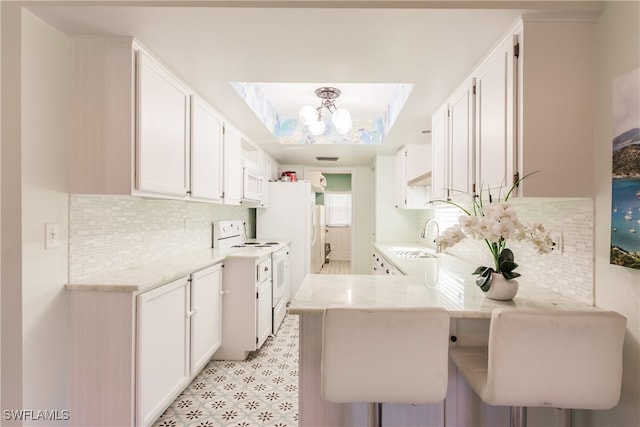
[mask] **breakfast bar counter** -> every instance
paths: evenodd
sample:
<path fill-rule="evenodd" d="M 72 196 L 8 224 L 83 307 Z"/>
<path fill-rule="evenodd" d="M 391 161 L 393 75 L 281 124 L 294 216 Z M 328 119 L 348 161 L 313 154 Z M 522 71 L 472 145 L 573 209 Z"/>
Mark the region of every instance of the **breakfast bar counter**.
<path fill-rule="evenodd" d="M 505 306 L 557 310 L 583 310 L 596 309 L 591 306 L 542 288 L 527 286 L 521 286 L 515 298 L 510 301 L 497 301 L 487 298 L 473 280 L 475 276 L 470 275 L 466 277 L 445 271 L 440 271 L 438 281 L 430 284 L 428 277 L 431 273 L 426 272 L 425 276 L 375 275 L 334 275 L 312 274 L 306 276 L 301 287 L 293 299 L 289 308 L 289 313 L 298 315 L 313 314 L 322 314 L 325 308 L 331 305 L 343 305 L 361 307 L 441 307 L 446 309 L 452 318 L 480 318 L 489 319 L 494 308 Z"/>
<path fill-rule="evenodd" d="M 422 275 L 307 275 L 287 310 L 293 315 L 299 315 L 300 327 L 300 352 L 299 356 L 300 388 L 299 413 L 301 426 L 366 426 L 367 405 L 363 403 L 345 404 L 324 401 L 321 396 L 321 366 L 322 322 L 324 310 L 333 305 L 373 308 L 380 307 L 444 307 L 451 316 L 451 346 L 487 344 L 491 312 L 498 307 L 515 307 L 557 310 L 598 310 L 592 306 L 523 282 L 516 296 L 512 301 L 496 301 L 487 298 L 474 281 L 473 266 L 444 254 L 423 261 Z M 483 405 L 450 363 L 449 370 L 449 381 L 446 404 L 430 405 L 383 404 L 383 425 L 422 426 L 452 426 L 475 425 L 509 426 L 509 411 L 507 407 L 491 407 Z M 402 363 L 402 349 L 397 349 L 397 360 L 390 360 L 389 364 Z M 530 408 L 539 411 L 556 411 L 548 408 Z M 542 417 L 556 417 L 553 413 L 541 413 Z"/>

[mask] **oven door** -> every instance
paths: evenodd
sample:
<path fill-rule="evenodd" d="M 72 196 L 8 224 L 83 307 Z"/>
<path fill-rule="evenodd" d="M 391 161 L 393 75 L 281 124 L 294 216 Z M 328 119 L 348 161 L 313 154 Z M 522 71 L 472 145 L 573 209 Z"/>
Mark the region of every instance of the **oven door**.
<path fill-rule="evenodd" d="M 277 251 L 272 254 L 272 277 L 273 283 L 272 302 L 273 307 L 276 307 L 281 301 L 288 302 L 290 289 L 289 282 L 289 270 L 288 266 L 289 248 L 285 247 Z"/>
<path fill-rule="evenodd" d="M 243 170 L 243 194 L 242 196 L 243 200 L 253 201 L 258 202 L 262 200 L 263 190 L 263 185 L 264 179 L 261 174 L 256 171 L 246 167 Z"/>

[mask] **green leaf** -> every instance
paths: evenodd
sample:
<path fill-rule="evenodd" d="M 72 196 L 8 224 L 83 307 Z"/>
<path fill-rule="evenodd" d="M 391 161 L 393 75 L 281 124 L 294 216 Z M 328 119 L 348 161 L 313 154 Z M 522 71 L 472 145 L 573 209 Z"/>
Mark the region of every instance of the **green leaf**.
<path fill-rule="evenodd" d="M 507 272 L 503 271 L 502 274 L 505 279 L 510 280 L 521 276 L 521 274 L 516 272 L 509 271 Z"/>
<path fill-rule="evenodd" d="M 507 202 L 511 194 L 519 185 L 523 180 L 532 175 L 539 172 L 540 171 L 534 171 L 528 174 L 527 174 L 515 182 L 507 193 L 505 197 L 504 201 Z"/>
<path fill-rule="evenodd" d="M 493 269 L 489 267 L 481 266 L 480 266 L 471 274 L 482 274 L 486 269 L 490 269 L 493 273 Z"/>
<path fill-rule="evenodd" d="M 487 292 L 490 287 L 492 279 L 492 275 L 495 271 L 491 268 L 482 266 L 477 268 L 474 274 L 479 274 L 475 281 L 480 288 L 483 292 Z"/>
<path fill-rule="evenodd" d="M 513 262 L 515 258 L 514 257 L 513 253 L 510 249 L 506 248 L 504 248 L 501 252 L 499 256 L 499 263 L 501 264 L 506 261 Z"/>
<path fill-rule="evenodd" d="M 514 262 L 510 261 L 504 261 L 500 263 L 500 271 L 503 272 L 511 272 L 518 267 L 518 264 Z"/>

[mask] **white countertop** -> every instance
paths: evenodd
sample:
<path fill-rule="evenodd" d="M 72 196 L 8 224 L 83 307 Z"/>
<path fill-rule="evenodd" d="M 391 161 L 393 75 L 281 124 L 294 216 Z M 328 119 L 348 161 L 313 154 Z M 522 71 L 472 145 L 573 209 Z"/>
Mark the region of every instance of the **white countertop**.
<path fill-rule="evenodd" d="M 284 246 L 279 245 L 271 248 L 249 248 L 205 249 L 153 262 L 142 264 L 68 283 L 65 289 L 73 291 L 107 291 L 142 292 L 189 275 L 194 272 L 223 261 L 227 258 L 261 258 Z"/>
<path fill-rule="evenodd" d="M 392 248 L 409 249 L 411 245 L 390 243 L 376 243 L 376 248 L 408 275 L 307 275 L 289 307 L 289 314 L 306 314 L 321 313 L 330 305 L 344 305 L 364 307 L 417 307 L 434 306 L 446 308 L 453 317 L 489 318 L 494 308 L 506 306 L 558 310 L 590 310 L 594 307 L 542 288 L 521 281 L 518 293 L 512 301 L 497 301 L 486 298 L 484 292 L 474 283 L 475 276 L 471 274 L 477 266 L 448 254 L 437 254 L 436 258 L 417 259 L 394 257 L 387 252 Z"/>

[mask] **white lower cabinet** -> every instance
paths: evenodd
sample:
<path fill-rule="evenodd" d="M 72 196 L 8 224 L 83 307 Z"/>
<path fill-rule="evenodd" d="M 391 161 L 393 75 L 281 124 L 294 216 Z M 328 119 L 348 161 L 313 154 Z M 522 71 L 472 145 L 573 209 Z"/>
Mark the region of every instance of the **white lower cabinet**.
<path fill-rule="evenodd" d="M 221 346 L 214 355 L 215 360 L 245 360 L 251 352 L 260 348 L 272 331 L 273 326 L 271 254 L 259 258 L 249 257 L 228 257 L 225 261 L 223 288 L 224 297 L 223 306 L 223 338 Z"/>
<path fill-rule="evenodd" d="M 190 373 L 193 377 L 204 367 L 214 353 L 221 346 L 222 332 L 221 314 L 222 306 L 222 264 L 216 265 L 192 274 L 190 289 L 190 316 L 191 338 Z"/>
<path fill-rule="evenodd" d="M 189 281 L 186 277 L 137 296 L 137 325 L 136 366 L 136 419 L 138 425 L 150 425 L 173 400 L 178 393 L 189 383 L 189 320 L 186 314 L 189 290 Z"/>
<path fill-rule="evenodd" d="M 150 426 L 206 364 L 221 343 L 222 318 L 221 303 L 222 267 L 220 263 L 147 291 L 90 288 L 70 291 L 70 382 L 69 409 L 72 414 L 70 425 L 85 426 Z"/>
<path fill-rule="evenodd" d="M 257 296 L 257 303 L 258 307 L 257 314 L 256 337 L 257 342 L 255 347 L 259 349 L 271 333 L 273 328 L 272 325 L 272 286 L 271 279 L 267 279 L 258 287 Z"/>
<path fill-rule="evenodd" d="M 398 270 L 393 263 L 390 262 L 383 256 L 378 252 L 374 251 L 372 255 L 372 274 L 387 275 L 402 275 L 403 273 Z"/>

